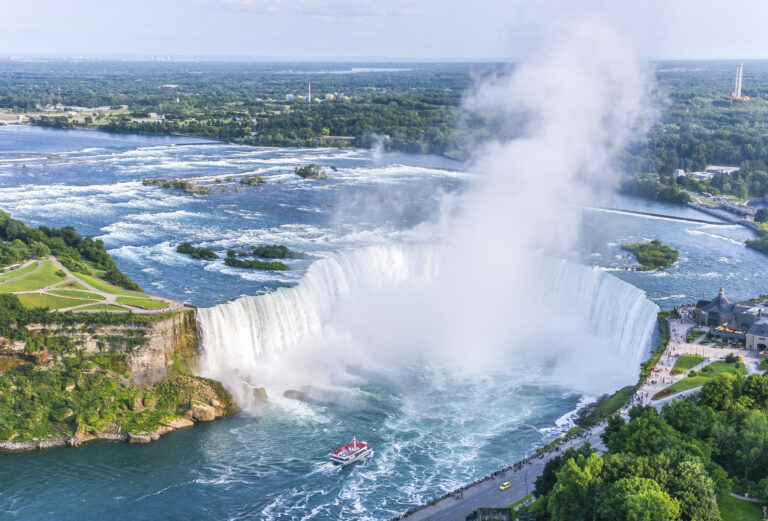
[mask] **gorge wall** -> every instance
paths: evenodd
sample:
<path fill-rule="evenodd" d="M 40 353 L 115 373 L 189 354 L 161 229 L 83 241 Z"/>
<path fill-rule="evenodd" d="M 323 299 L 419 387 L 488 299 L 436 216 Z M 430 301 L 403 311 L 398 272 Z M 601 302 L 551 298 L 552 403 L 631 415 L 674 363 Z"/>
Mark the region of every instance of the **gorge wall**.
<path fill-rule="evenodd" d="M 87 324 L 64 325 L 58 324 L 32 324 L 25 326 L 31 338 L 39 340 L 40 348 L 32 348 L 29 340 L 12 340 L 0 337 L 0 356 L 32 361 L 39 365 L 55 364 L 62 357 L 80 351 L 87 356 L 108 352 L 124 355 L 126 365 L 131 374 L 131 382 L 137 385 L 151 385 L 164 378 L 175 357 L 181 357 L 191 368 L 196 365 L 198 344 L 196 310 L 187 309 L 172 315 L 150 322 L 138 322 L 105 325 Z M 64 349 L 48 349 L 48 339 L 53 337 L 68 339 L 69 345 Z"/>

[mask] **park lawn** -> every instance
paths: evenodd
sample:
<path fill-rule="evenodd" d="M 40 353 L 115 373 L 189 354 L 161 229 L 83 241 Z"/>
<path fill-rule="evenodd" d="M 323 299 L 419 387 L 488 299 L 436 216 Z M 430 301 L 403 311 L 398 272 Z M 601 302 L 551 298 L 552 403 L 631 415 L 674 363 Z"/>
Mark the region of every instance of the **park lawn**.
<path fill-rule="evenodd" d="M 96 289 L 103 292 L 111 294 L 143 298 L 144 294 L 137 292 L 135 292 L 114 286 L 94 276 L 78 273 L 74 275 L 79 278 Z"/>
<path fill-rule="evenodd" d="M 81 299 L 73 299 L 59 296 L 36 293 L 23 293 L 17 295 L 22 304 L 28 308 L 42 308 L 44 307 L 53 310 L 86 304 L 88 302 Z"/>
<path fill-rule="evenodd" d="M 106 271 L 102 269 L 97 267 L 95 263 L 91 261 L 83 261 L 86 266 L 90 269 L 92 273 L 99 277 L 103 277 L 105 272 Z"/>
<path fill-rule="evenodd" d="M 590 419 L 594 418 L 594 424 L 599 423 L 611 416 L 624 406 L 630 399 L 634 392 L 634 386 L 625 386 L 612 395 L 610 398 L 599 404 L 593 413 Z"/>
<path fill-rule="evenodd" d="M 85 310 L 94 311 L 118 311 L 127 312 L 127 309 L 122 307 L 109 304 L 97 304 L 83 307 L 78 309 L 77 311 Z"/>
<path fill-rule="evenodd" d="M 38 271 L 26 275 L 18 279 L 9 281 L 0 285 L 0 292 L 7 293 L 25 291 L 31 291 L 56 284 L 62 280 L 62 277 L 56 275 L 57 267 L 50 261 L 44 261 Z"/>
<path fill-rule="evenodd" d="M 10 272 L 5 274 L 0 275 L 0 281 L 2 281 L 17 277 L 35 270 L 39 264 L 39 262 L 34 262 L 34 263 L 19 269 Z"/>
<path fill-rule="evenodd" d="M 165 301 L 155 300 L 147 298 L 118 297 L 117 297 L 116 302 L 126 304 L 145 309 L 162 309 L 168 307 L 168 305 Z"/>
<path fill-rule="evenodd" d="M 763 519 L 762 505 L 758 503 L 746 501 L 729 495 L 718 495 L 717 500 L 717 505 L 722 521 L 758 521 Z"/>
<path fill-rule="evenodd" d="M 67 289 L 56 289 L 54 290 L 48 290 L 47 293 L 49 293 L 65 297 L 79 298 L 83 299 L 94 300 L 100 301 L 106 298 L 96 293 L 84 291 L 75 290 Z"/>
<path fill-rule="evenodd" d="M 696 329 L 692 329 L 688 334 L 686 338 L 687 343 L 692 343 L 699 338 L 706 334 L 706 332 L 702 330 Z"/>
<path fill-rule="evenodd" d="M 69 281 L 58 285 L 56 287 L 60 289 L 72 289 L 88 291 L 88 289 L 82 284 L 78 282 L 74 281 Z"/>
<path fill-rule="evenodd" d="M 699 355 L 691 354 L 684 354 L 679 357 L 674 366 L 673 369 L 677 369 L 683 372 L 694 367 L 704 361 L 705 357 Z"/>
<path fill-rule="evenodd" d="M 747 375 L 747 370 L 742 362 L 727 363 L 721 359 L 709 365 L 713 370 L 709 372 L 705 373 L 701 371 L 697 372 L 696 376 L 688 376 L 671 385 L 657 394 L 663 393 L 668 389 L 674 392 L 666 392 L 665 395 L 673 394 L 702 386 L 706 383 L 714 378 L 721 373 L 728 372 L 737 373 L 743 375 Z"/>

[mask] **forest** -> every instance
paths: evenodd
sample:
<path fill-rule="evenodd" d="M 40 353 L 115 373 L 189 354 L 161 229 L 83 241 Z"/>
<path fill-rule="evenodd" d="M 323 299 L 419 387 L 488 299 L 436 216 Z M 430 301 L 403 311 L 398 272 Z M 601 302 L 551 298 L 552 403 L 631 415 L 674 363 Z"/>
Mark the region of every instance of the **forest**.
<path fill-rule="evenodd" d="M 746 377 L 724 372 L 705 385 L 699 395 L 667 403 L 660 412 L 652 407 L 637 406 L 631 409 L 628 422 L 616 414 L 610 419 L 602 437 L 608 452 L 599 456 L 588 444 L 578 450 L 570 449 L 547 463 L 535 486 L 536 501 L 527 511 L 538 520 L 562 521 L 576 519 L 616 521 L 642 519 L 649 521 L 718 521 L 721 517 L 717 505 L 726 500 L 732 488 L 766 500 L 768 494 L 768 377 L 757 374 Z"/>
<path fill-rule="evenodd" d="M 102 62 L 52 62 L 36 63 L 0 62 L 0 108 L 29 114 L 36 124 L 60 127 L 82 126 L 120 132 L 190 135 L 252 145 L 287 146 L 360 146 L 464 158 L 478 138 L 505 136 L 501 122 L 461 110 L 462 99 L 478 80 L 513 65 L 488 63 L 376 64 L 361 70 L 361 64 L 332 63 Z M 619 159 L 623 171 L 645 177 L 629 178 L 621 185 L 629 193 L 675 202 L 687 202 L 679 189 L 752 197 L 768 194 L 768 105 L 763 101 L 768 93 L 768 63 L 745 62 L 743 92 L 750 100 L 730 100 L 736 62 L 654 62 L 657 85 L 653 95 L 657 113 L 649 132 Z M 710 182 L 673 177 L 674 169 L 701 170 L 709 164 L 741 166 L 741 171 L 735 176 L 715 176 Z M 84 118 L 45 108 L 58 104 L 69 107 L 96 108 Z M 311 83 L 312 103 L 305 101 Z"/>

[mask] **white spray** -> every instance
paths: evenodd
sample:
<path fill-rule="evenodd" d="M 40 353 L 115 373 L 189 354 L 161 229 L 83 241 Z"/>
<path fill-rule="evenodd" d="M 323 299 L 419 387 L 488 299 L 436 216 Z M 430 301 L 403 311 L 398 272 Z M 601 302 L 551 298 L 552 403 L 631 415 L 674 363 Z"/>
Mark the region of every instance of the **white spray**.
<path fill-rule="evenodd" d="M 244 380 L 253 385 L 289 386 L 302 383 L 315 383 L 342 367 L 362 364 L 383 369 L 412 364 L 442 365 L 467 370 L 522 364 L 547 365 L 553 375 L 588 390 L 606 390 L 635 376 L 638 361 L 649 344 L 656 308 L 636 289 L 605 274 L 553 260 L 573 249 L 581 225 L 577 204 L 586 202 L 595 186 L 606 186 L 614 177 L 612 159 L 645 125 L 649 112 L 645 103 L 649 82 L 629 50 L 611 30 L 597 22 L 571 26 L 566 35 L 512 72 L 482 82 L 466 99 L 466 110 L 490 116 L 487 123 L 498 129 L 500 138 L 485 145 L 474 157 L 472 169 L 483 176 L 433 232 L 441 246 L 389 246 L 341 254 L 315 264 L 300 286 L 257 297 L 249 297 L 200 312 L 204 351 L 202 366 L 204 374 L 222 379 L 246 402 L 249 393 L 238 386 Z"/>

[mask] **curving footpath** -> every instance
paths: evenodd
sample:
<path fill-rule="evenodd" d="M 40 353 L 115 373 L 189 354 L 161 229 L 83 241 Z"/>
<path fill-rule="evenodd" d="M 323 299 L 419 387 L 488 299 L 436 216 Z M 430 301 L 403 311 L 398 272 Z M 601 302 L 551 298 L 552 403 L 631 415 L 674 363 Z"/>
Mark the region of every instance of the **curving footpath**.
<path fill-rule="evenodd" d="M 98 313 L 102 312 L 113 313 L 124 313 L 129 310 L 135 314 L 157 314 L 184 309 L 184 304 L 177 300 L 145 293 L 136 292 L 135 298 L 149 298 L 165 302 L 168 306 L 158 309 L 147 309 L 122 302 L 118 302 L 117 298 L 131 296 L 126 295 L 110 293 L 97 289 L 86 281 L 73 275 L 70 270 L 63 266 L 55 256 L 51 255 L 48 259 L 52 262 L 55 267 L 65 273 L 65 278 L 49 286 L 28 291 L 15 292 L 19 294 L 45 294 L 53 296 L 49 291 L 54 290 L 61 290 L 63 285 L 69 282 L 76 283 L 84 287 L 88 291 L 104 298 L 98 301 L 74 296 L 66 297 L 72 300 L 82 300 L 83 304 L 60 309 L 59 312 L 73 311 L 81 313 Z M 111 305 L 123 307 L 126 311 L 114 310 L 97 310 L 81 309 L 93 305 Z M 36 270 L 2 281 L 6 282 L 30 275 L 38 271 L 43 264 L 41 259 Z M 29 261 L 18 269 L 22 268 L 34 261 Z"/>

